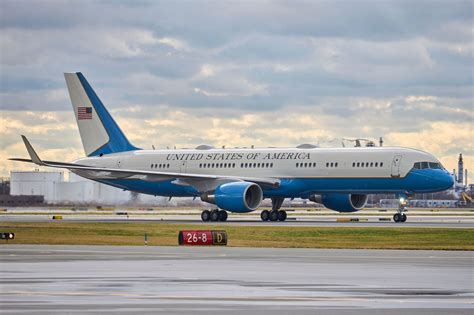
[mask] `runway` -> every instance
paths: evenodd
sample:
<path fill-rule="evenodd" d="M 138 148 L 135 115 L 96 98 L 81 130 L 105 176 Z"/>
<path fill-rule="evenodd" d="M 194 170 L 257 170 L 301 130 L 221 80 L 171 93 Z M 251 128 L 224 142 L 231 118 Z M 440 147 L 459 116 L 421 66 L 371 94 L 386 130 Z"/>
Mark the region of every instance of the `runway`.
<path fill-rule="evenodd" d="M 262 314 L 389 314 L 411 313 L 420 314 L 472 314 L 474 292 L 472 252 L 351 250 L 220 248 L 76 246 L 1 245 L 0 250 L 1 265 L 0 306 L 4 313 L 64 313 L 77 312 L 100 313 L 109 312 L 120 313 L 211 314 L 257 313 Z"/>
<path fill-rule="evenodd" d="M 202 222 L 199 215 L 138 215 L 134 214 L 126 215 L 96 215 L 84 214 L 78 215 L 62 214 L 61 221 L 70 222 L 82 222 L 86 223 L 101 222 L 157 222 L 177 224 L 191 224 L 214 225 L 269 226 L 288 226 L 311 227 L 376 227 L 399 228 L 419 227 L 430 228 L 474 228 L 474 217 L 470 216 L 408 216 L 407 222 L 403 223 L 396 223 L 387 218 L 389 220 L 381 221 L 379 217 L 371 217 L 356 215 L 347 218 L 356 218 L 360 220 L 352 222 L 336 221 L 342 216 L 291 216 L 284 222 L 263 222 L 256 216 L 244 216 L 240 215 L 236 216 L 230 215 L 227 222 Z M 9 222 L 52 222 L 53 214 L 36 214 L 32 215 L 26 214 L 0 214 L 0 221 Z"/>

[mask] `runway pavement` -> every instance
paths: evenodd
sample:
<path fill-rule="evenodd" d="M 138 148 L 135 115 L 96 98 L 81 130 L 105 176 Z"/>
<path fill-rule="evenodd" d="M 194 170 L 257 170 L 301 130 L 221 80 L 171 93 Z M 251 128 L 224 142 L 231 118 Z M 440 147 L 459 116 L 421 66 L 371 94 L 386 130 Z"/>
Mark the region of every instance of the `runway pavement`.
<path fill-rule="evenodd" d="M 258 313 L 263 314 L 472 314 L 474 301 L 473 252 L 290 249 L 153 247 L 71 246 L 1 245 L 0 250 L 0 308 L 3 313 L 69 313 L 73 312 L 104 313 L 117 313 L 216 314 Z"/>
<path fill-rule="evenodd" d="M 62 215 L 62 221 L 71 222 L 125 222 L 129 221 L 138 222 L 158 222 L 180 224 L 205 224 L 256 226 L 287 226 L 316 227 L 393 227 L 399 228 L 404 227 L 449 228 L 474 228 L 474 216 L 415 216 L 408 215 L 408 220 L 404 223 L 397 223 L 390 221 L 390 217 L 384 217 L 385 221 L 380 221 L 380 217 L 374 216 L 366 216 L 354 214 L 353 216 L 304 216 L 290 214 L 286 222 L 262 222 L 259 217 L 254 215 L 250 216 L 236 215 L 230 214 L 227 222 L 202 222 L 199 214 L 173 215 L 144 215 L 132 214 L 126 215 L 106 214 L 100 215 L 82 214 L 76 215 L 67 213 Z M 0 214 L 0 221 L 9 222 L 51 222 L 54 214 Z M 343 218 L 347 219 L 354 218 L 361 220 L 357 222 L 338 222 L 337 220 Z"/>

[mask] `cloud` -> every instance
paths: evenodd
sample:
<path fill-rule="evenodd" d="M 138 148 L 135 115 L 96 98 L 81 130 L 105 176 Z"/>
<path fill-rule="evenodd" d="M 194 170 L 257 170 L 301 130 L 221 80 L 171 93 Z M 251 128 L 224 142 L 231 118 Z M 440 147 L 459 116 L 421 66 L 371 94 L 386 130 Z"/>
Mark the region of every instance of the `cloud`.
<path fill-rule="evenodd" d="M 167 45 L 171 47 L 176 50 L 185 50 L 189 49 L 187 44 L 184 42 L 175 38 L 163 37 L 158 40 L 159 43 L 162 44 Z"/>
<path fill-rule="evenodd" d="M 208 142 L 220 145 L 243 146 L 255 145 L 292 146 L 305 142 L 338 145 L 341 138 L 386 136 L 386 144 L 414 146 L 428 150 L 446 161 L 458 152 L 465 152 L 466 160 L 472 158 L 473 90 L 472 2 L 468 1 L 384 1 L 375 5 L 373 1 L 345 2 L 306 1 L 181 3 L 138 1 L 105 2 L 69 1 L 64 3 L 55 1 L 28 2 L 0 1 L 0 123 L 0 141 L 3 157 L 10 153 L 24 154 L 18 134 L 29 134 L 46 154 L 80 155 L 82 151 L 62 73 L 72 71 L 82 71 L 104 103 L 133 141 L 143 147 L 175 145 L 189 147 Z"/>

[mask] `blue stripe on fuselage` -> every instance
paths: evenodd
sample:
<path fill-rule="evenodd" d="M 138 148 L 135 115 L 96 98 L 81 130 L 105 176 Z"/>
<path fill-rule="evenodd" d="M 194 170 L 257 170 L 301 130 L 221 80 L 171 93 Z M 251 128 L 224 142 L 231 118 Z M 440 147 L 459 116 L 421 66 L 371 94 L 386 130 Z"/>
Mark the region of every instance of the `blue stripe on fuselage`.
<path fill-rule="evenodd" d="M 424 193 L 435 192 L 449 189 L 453 184 L 453 179 L 447 171 L 443 170 L 426 169 L 424 170 L 411 170 L 406 177 L 402 178 L 307 178 L 281 179 L 281 185 L 277 188 L 270 188 L 262 186 L 264 197 L 307 198 L 312 194 L 319 194 L 328 192 L 371 194 L 378 193 Z M 173 184 L 173 180 L 161 182 L 153 182 L 138 180 L 103 180 L 102 182 L 120 188 L 128 190 L 152 195 L 184 197 L 187 196 L 200 196 L 199 192 L 192 187 Z"/>

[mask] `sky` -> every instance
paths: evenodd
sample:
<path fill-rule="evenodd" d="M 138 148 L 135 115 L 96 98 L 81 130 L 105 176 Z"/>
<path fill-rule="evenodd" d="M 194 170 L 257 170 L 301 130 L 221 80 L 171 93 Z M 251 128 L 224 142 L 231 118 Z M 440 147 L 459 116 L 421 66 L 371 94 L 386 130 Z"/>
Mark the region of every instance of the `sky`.
<path fill-rule="evenodd" d="M 20 136 L 25 133 L 43 159 L 72 161 L 84 155 L 63 76 L 64 72 L 82 72 L 132 143 L 141 148 L 194 147 L 200 144 L 229 147 L 254 145 L 258 147 L 274 146 L 291 147 L 304 143 L 340 147 L 342 138 L 384 139 L 384 145 L 411 147 L 427 151 L 438 157 L 447 169 L 457 168 L 457 156 L 463 152 L 465 166 L 474 172 L 474 113 L 473 60 L 474 42 L 473 1 L 125 1 L 44 1 L 2 0 L 0 7 L 0 176 L 8 176 L 10 170 L 31 170 L 34 166 L 8 161 L 8 157 L 28 157 Z"/>

